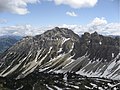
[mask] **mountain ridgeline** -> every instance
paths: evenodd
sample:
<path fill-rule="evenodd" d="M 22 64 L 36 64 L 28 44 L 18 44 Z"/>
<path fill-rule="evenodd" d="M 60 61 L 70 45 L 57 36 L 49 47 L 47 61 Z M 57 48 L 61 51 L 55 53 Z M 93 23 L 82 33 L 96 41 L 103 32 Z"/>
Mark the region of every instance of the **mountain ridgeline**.
<path fill-rule="evenodd" d="M 29 75 L 30 74 L 37 72 L 58 73 L 66 74 L 67 73 L 74 73 L 90 77 L 101 77 L 108 78 L 116 80 L 120 80 L 120 51 L 119 53 L 120 48 L 120 44 L 119 37 L 114 38 L 106 36 L 100 35 L 96 32 L 90 34 L 90 33 L 86 32 L 82 35 L 80 36 L 76 34 L 71 30 L 66 28 L 61 28 L 55 27 L 54 29 L 46 31 L 45 33 L 32 37 L 29 36 L 24 38 L 18 42 L 2 54 L 1 53 L 0 60 L 0 76 L 3 77 L 12 77 L 16 79 L 20 79 L 25 77 Z"/>

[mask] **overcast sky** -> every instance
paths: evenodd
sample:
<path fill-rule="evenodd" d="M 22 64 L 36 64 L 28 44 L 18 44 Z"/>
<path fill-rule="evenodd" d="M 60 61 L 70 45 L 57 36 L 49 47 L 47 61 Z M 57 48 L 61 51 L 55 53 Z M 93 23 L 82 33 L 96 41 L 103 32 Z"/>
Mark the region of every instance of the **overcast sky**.
<path fill-rule="evenodd" d="M 109 34 L 120 35 L 120 29 L 119 31 L 120 26 L 119 22 L 120 12 L 119 10 L 120 4 L 119 0 L 0 0 L 0 35 L 10 34 L 21 35 L 34 35 L 42 33 L 45 30 L 49 28 L 53 28 L 55 26 L 66 27 L 74 29 L 76 33 L 80 33 L 82 31 L 80 30 L 89 31 L 97 31 L 104 34 Z M 20 30 L 21 28 L 21 32 Z"/>

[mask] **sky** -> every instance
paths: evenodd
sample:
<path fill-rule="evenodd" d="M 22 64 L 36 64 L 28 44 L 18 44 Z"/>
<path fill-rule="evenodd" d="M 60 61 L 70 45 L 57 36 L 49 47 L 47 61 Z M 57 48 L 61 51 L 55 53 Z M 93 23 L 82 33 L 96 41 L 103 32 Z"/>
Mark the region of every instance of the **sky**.
<path fill-rule="evenodd" d="M 96 30 L 97 31 L 101 34 L 103 34 L 110 35 L 108 34 L 120 35 L 120 29 L 119 31 L 120 25 L 120 1 L 118 0 L 0 0 L 0 35 L 12 34 L 15 35 L 34 35 L 42 33 L 47 29 L 55 27 L 53 26 L 66 27 L 72 29 L 77 33 L 83 33 L 84 31 L 88 31 L 92 32 Z"/>

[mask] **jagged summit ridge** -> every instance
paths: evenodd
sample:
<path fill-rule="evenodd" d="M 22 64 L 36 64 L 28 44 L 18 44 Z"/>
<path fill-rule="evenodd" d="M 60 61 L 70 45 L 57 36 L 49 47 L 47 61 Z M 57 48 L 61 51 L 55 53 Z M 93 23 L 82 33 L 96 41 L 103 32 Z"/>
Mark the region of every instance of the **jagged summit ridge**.
<path fill-rule="evenodd" d="M 54 29 L 46 31 L 45 33 L 32 37 L 26 37 L 22 40 L 17 43 L 0 56 L 1 65 L 0 70 L 0 76 L 5 77 L 9 77 L 20 78 L 24 77 L 33 72 L 53 72 L 60 73 L 75 72 L 82 75 L 92 76 L 101 77 L 105 77 L 114 79 L 118 79 L 120 77 L 119 72 L 119 67 L 120 63 L 119 62 L 120 58 L 119 47 L 119 39 L 117 38 L 113 38 L 100 35 L 96 32 L 95 32 L 91 34 L 87 32 L 86 32 L 80 37 L 71 30 L 66 28 L 61 28 L 55 27 Z"/>
<path fill-rule="evenodd" d="M 69 38 L 70 38 L 74 40 L 79 40 L 79 36 L 76 34 L 71 30 L 67 28 L 61 28 L 55 27 L 54 29 L 46 31 L 46 32 L 40 35 L 35 36 L 35 38 L 42 39 L 44 40 L 45 39 L 53 40 L 54 39 Z"/>

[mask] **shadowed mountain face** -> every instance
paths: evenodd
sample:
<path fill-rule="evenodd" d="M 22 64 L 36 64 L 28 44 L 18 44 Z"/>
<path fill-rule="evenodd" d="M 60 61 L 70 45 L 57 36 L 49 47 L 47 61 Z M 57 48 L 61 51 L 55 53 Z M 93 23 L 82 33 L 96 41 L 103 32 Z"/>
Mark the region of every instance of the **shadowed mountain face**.
<path fill-rule="evenodd" d="M 22 38 L 19 36 L 0 36 L 0 53 L 2 53 L 13 45 L 19 40 Z"/>
<path fill-rule="evenodd" d="M 71 30 L 70 30 L 66 28 L 60 28 L 56 27 L 55 29 L 49 30 L 43 34 L 32 37 L 26 37 L 24 38 L 20 41 L 10 48 L 0 56 L 0 63 L 1 61 L 0 70 L 0 76 L 5 77 L 12 77 L 18 79 L 22 78 L 26 76 L 31 73 L 40 72 L 44 72 L 53 73 L 51 72 L 58 73 L 62 73 L 64 74 L 69 72 L 73 72 L 77 74 L 89 76 L 87 77 L 102 77 L 119 80 L 120 78 L 120 55 L 119 51 L 120 47 L 119 43 L 119 37 L 113 38 L 100 35 L 96 32 L 95 32 L 91 34 L 87 32 L 85 33 L 80 37 Z"/>

